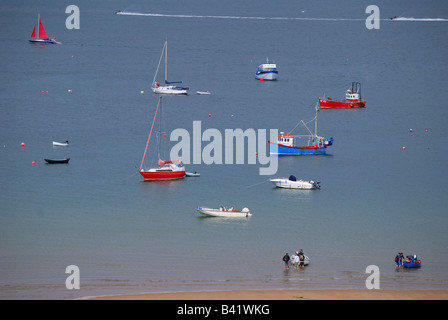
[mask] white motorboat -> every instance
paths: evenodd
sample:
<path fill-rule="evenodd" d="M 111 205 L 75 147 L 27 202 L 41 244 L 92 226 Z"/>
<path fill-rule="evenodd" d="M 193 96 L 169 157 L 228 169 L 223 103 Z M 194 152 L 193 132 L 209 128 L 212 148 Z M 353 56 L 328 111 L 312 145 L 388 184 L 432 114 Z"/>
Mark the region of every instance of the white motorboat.
<path fill-rule="evenodd" d="M 295 176 L 292 175 L 288 178 L 274 178 L 269 180 L 275 185 L 275 186 L 280 188 L 295 189 L 303 189 L 305 190 L 320 189 L 320 181 L 314 182 L 316 181 L 311 180 L 307 181 L 301 180 L 297 180 Z"/>
<path fill-rule="evenodd" d="M 69 145 L 69 141 L 61 142 L 63 143 L 54 141 L 52 142 L 53 146 L 64 146 L 64 147 Z"/>
<path fill-rule="evenodd" d="M 222 206 L 218 209 L 208 208 L 202 207 L 198 207 L 196 210 L 203 215 L 207 216 L 220 217 L 242 218 L 253 216 L 248 208 L 244 208 L 241 210 L 235 210 L 232 208 L 228 209 Z"/>

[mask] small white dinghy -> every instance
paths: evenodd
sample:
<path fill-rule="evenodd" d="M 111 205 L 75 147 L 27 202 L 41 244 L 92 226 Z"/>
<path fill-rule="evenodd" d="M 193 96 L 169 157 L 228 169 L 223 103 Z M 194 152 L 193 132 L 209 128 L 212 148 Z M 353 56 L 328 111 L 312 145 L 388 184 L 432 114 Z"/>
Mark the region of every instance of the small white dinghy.
<path fill-rule="evenodd" d="M 241 210 L 235 210 L 232 208 L 228 209 L 222 206 L 218 209 L 208 208 L 202 207 L 198 207 L 196 210 L 203 215 L 207 216 L 220 217 L 240 218 L 244 218 L 252 216 L 249 209 L 248 208 L 244 208 Z"/>
<path fill-rule="evenodd" d="M 199 95 L 211 95 L 211 92 L 207 91 L 197 91 L 195 92 Z"/>
<path fill-rule="evenodd" d="M 308 256 L 304 255 L 303 254 L 304 258 L 304 266 L 308 266 L 310 263 L 310 258 Z M 299 254 L 299 252 L 296 252 L 291 258 L 291 263 L 294 264 L 295 256 L 298 256 Z"/>
<path fill-rule="evenodd" d="M 189 177 L 200 177 L 200 173 L 196 172 L 192 173 L 190 172 L 186 172 L 186 176 Z"/>
<path fill-rule="evenodd" d="M 312 180 L 308 181 L 301 180 L 297 180 L 295 176 L 292 175 L 288 178 L 278 178 L 270 179 L 270 180 L 275 186 L 280 188 L 295 189 L 303 189 L 305 190 L 320 189 L 320 181 L 316 182 Z"/>
<path fill-rule="evenodd" d="M 53 146 L 63 146 L 65 147 L 69 145 L 69 141 L 66 141 L 62 143 L 60 142 L 53 141 L 52 144 L 53 142 Z"/>

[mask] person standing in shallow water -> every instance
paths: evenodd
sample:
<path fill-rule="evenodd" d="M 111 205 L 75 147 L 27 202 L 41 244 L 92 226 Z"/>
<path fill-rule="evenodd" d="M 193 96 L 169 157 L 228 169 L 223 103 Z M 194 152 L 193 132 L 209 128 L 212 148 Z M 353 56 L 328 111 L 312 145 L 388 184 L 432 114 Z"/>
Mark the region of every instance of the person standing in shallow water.
<path fill-rule="evenodd" d="M 300 263 L 299 261 L 299 265 L 301 269 L 302 268 L 303 269 L 305 265 L 304 266 L 305 256 L 303 252 L 303 248 L 302 250 L 301 248 L 298 254 Z"/>
<path fill-rule="evenodd" d="M 290 258 L 288 253 L 286 253 L 283 258 L 282 260 L 284 261 L 285 265 L 285 270 L 289 269 L 289 264 Z"/>

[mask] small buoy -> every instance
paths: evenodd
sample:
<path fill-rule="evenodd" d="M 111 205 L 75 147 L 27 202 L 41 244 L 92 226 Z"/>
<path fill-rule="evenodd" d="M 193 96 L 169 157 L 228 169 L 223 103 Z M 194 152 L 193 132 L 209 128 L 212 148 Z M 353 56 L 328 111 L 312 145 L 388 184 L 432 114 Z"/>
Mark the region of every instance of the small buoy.
<path fill-rule="evenodd" d="M 414 132 L 413 131 L 412 127 L 411 129 L 409 129 L 410 132 Z"/>
<path fill-rule="evenodd" d="M 406 146 L 405 148 L 403 145 L 402 150 L 406 150 Z"/>
<path fill-rule="evenodd" d="M 428 132 L 427 128 L 425 131 L 426 132 Z"/>
<path fill-rule="evenodd" d="M 22 142 L 21 145 L 22 148 L 25 147 L 25 143 Z"/>
<path fill-rule="evenodd" d="M 48 93 L 48 91 L 45 92 Z"/>
<path fill-rule="evenodd" d="M 46 93 L 44 92 L 46 91 L 42 91 L 42 94 Z"/>
<path fill-rule="evenodd" d="M 260 82 L 263 82 L 265 80 L 262 78 L 260 78 Z"/>
<path fill-rule="evenodd" d="M 256 152 L 255 155 L 258 156 L 258 152 Z"/>
<path fill-rule="evenodd" d="M 166 138 L 166 134 L 163 134 L 163 138 Z"/>
<path fill-rule="evenodd" d="M 143 90 L 139 93 L 144 94 L 144 91 Z"/>
<path fill-rule="evenodd" d="M 32 161 L 32 165 L 34 166 L 35 165 L 35 161 Z"/>
<path fill-rule="evenodd" d="M 211 117 L 213 115 L 209 114 L 208 113 L 208 117 Z"/>
<path fill-rule="evenodd" d="M 231 116 L 232 117 L 234 117 L 233 113 Z"/>
<path fill-rule="evenodd" d="M 73 91 L 70 89 L 68 89 L 68 92 L 71 93 Z"/>

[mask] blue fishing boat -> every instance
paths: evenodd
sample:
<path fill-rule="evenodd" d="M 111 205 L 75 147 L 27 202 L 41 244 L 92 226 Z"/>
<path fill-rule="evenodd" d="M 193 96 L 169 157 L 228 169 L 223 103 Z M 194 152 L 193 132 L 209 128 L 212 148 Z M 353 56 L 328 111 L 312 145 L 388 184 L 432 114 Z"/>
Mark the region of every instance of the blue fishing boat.
<path fill-rule="evenodd" d="M 274 63 L 270 63 L 268 59 L 267 58 L 267 62 L 258 66 L 258 69 L 255 74 L 255 79 L 260 80 L 275 80 L 277 79 L 278 71 L 277 65 Z"/>
<path fill-rule="evenodd" d="M 334 139 L 331 137 L 327 139 L 317 135 L 317 119 L 320 105 L 316 104 L 316 113 L 314 118 L 307 123 L 314 121 L 315 123 L 315 129 L 314 133 L 308 128 L 307 124 L 302 119 L 296 127 L 291 130 L 292 133 L 299 125 L 303 125 L 307 129 L 309 134 L 301 135 L 292 135 L 288 133 L 280 132 L 276 142 L 268 141 L 269 144 L 270 154 L 277 155 L 315 155 L 326 154 L 327 147 L 333 145 Z M 302 145 L 297 145 L 296 140 L 304 138 L 307 141 Z"/>

